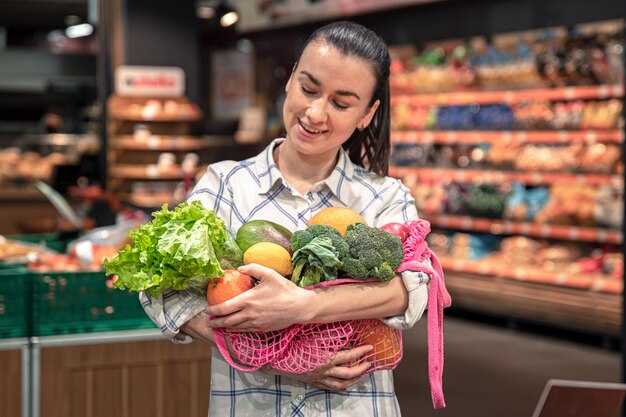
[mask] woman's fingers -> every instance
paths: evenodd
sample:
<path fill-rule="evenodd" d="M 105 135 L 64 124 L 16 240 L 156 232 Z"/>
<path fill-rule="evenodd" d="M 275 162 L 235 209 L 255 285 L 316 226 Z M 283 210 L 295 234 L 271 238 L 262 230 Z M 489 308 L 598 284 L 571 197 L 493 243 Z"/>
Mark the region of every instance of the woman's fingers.
<path fill-rule="evenodd" d="M 262 282 L 267 279 L 275 278 L 279 277 L 284 279 L 285 278 L 272 269 L 255 263 L 253 263 L 238 267 L 238 271 L 247 275 L 249 275 L 257 279 Z"/>
<path fill-rule="evenodd" d="M 356 378 L 360 378 L 370 367 L 372 363 L 364 362 L 356 366 L 337 366 L 329 368 L 324 374 L 327 377 L 331 377 L 343 380 L 350 380 Z"/>
<path fill-rule="evenodd" d="M 344 350 L 337 352 L 330 362 L 330 364 L 335 365 L 340 365 L 349 364 L 357 360 L 374 349 L 372 345 L 364 345 L 352 349 Z"/>

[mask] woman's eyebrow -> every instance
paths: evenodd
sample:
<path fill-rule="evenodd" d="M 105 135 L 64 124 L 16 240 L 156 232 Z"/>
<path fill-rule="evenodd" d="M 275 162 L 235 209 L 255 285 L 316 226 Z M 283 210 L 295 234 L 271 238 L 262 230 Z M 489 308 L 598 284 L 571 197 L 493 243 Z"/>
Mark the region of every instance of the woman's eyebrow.
<path fill-rule="evenodd" d="M 311 74 L 305 70 L 301 70 L 300 73 L 308 77 L 311 82 L 317 86 L 321 86 L 321 82 Z M 360 100 L 360 98 L 358 94 L 352 91 L 348 90 L 339 90 L 335 92 L 339 95 L 346 96 L 352 96 L 359 100 Z"/>

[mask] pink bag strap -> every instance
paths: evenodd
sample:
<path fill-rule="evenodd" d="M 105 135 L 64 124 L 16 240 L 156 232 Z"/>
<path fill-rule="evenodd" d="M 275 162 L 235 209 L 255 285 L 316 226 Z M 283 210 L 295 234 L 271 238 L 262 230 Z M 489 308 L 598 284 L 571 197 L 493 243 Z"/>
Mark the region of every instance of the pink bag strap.
<path fill-rule="evenodd" d="M 428 300 L 427 323 L 429 380 L 431 388 L 431 396 L 435 410 L 446 406 L 442 386 L 444 357 L 443 342 L 443 309 L 451 305 L 451 298 L 445 286 L 443 270 L 439 260 L 426 244 L 425 237 L 430 231 L 430 223 L 424 220 L 416 220 L 405 224 L 409 229 L 409 236 L 404 243 L 405 259 L 396 272 L 411 271 L 428 273 L 431 279 Z M 423 262 L 428 258 L 431 262 L 431 266 Z"/>
<path fill-rule="evenodd" d="M 232 357 L 228 348 L 227 342 L 226 342 L 223 329 L 221 328 L 214 328 L 213 331 L 213 335 L 218 349 L 227 363 L 237 370 L 245 372 L 252 372 L 260 369 L 262 365 L 254 367 L 247 367 L 240 364 L 235 361 Z"/>

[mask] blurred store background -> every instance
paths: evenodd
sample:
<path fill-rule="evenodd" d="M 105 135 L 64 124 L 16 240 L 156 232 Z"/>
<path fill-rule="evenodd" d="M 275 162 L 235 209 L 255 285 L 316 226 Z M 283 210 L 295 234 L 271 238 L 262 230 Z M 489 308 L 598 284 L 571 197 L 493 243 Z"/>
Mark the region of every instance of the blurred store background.
<path fill-rule="evenodd" d="M 282 92 L 302 43 L 318 25 L 333 20 L 351 19 L 372 28 L 388 42 L 392 56 L 392 176 L 402 179 L 415 196 L 420 216 L 431 222 L 430 245 L 442 261 L 454 306 L 447 312 L 445 389 L 448 407 L 440 416 L 530 416 L 547 378 L 624 382 L 624 346 L 624 3 L 616 0 L 386 0 L 182 0 L 175 2 L 140 0 L 0 0 L 0 369 L 0 417 L 112 415 L 138 416 L 207 415 L 210 354 L 204 345 L 175 346 L 162 340 L 133 296 L 114 290 L 100 269 L 101 261 L 127 243 L 126 233 L 163 205 L 181 202 L 208 163 L 254 156 L 281 132 Z M 406 333 L 405 359 L 396 372 L 397 389 L 404 416 L 433 415 L 427 384 L 424 326 Z M 184 409 L 162 400 L 166 390 Z"/>

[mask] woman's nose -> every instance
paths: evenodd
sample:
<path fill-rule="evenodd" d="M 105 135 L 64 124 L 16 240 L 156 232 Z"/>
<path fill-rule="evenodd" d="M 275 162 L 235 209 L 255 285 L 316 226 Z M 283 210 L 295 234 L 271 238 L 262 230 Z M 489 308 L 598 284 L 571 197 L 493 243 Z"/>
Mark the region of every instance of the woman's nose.
<path fill-rule="evenodd" d="M 326 106 L 326 102 L 323 98 L 319 98 L 311 101 L 309 107 L 306 112 L 306 116 L 307 116 L 311 123 L 321 123 L 325 122 L 327 117 Z"/>

